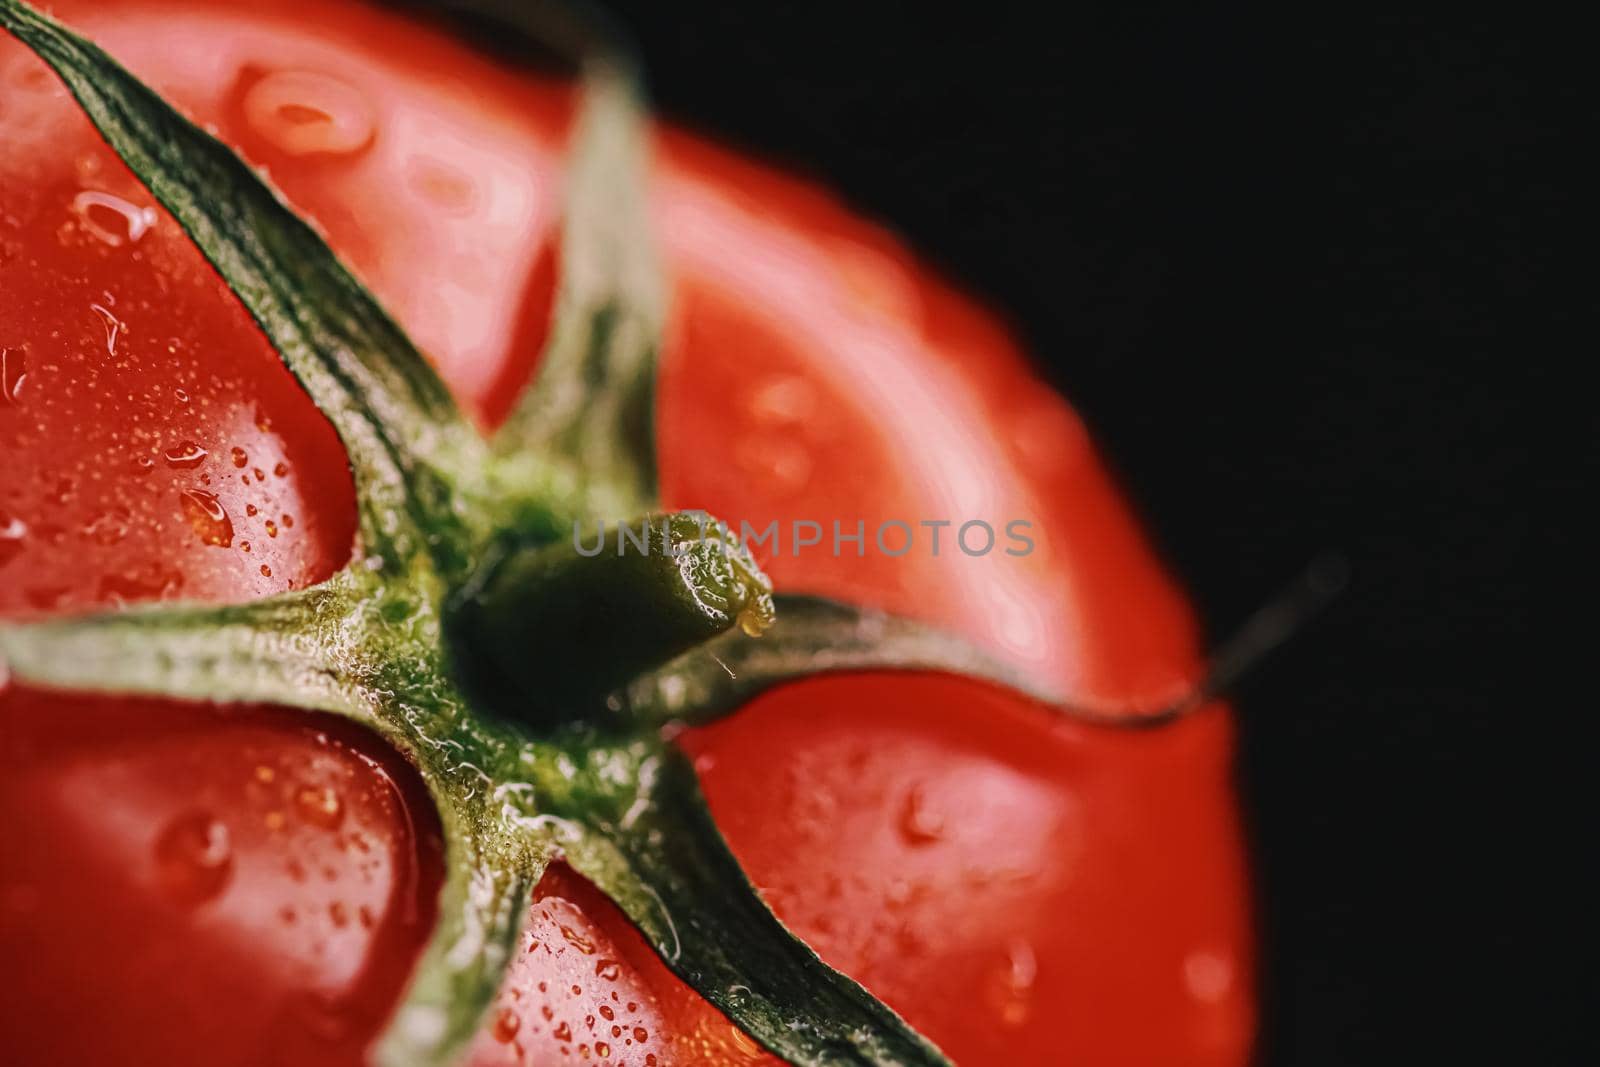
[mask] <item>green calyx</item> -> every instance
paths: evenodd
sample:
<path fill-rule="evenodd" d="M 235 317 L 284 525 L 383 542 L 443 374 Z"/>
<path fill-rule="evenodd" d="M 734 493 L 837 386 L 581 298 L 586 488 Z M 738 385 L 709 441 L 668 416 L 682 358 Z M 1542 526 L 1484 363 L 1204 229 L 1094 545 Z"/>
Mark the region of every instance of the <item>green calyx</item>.
<path fill-rule="evenodd" d="M 606 698 L 641 675 L 661 667 L 671 659 L 737 627 L 744 634 L 759 636 L 775 619 L 770 582 L 732 532 L 703 512 L 645 516 L 610 528 L 598 523 L 588 545 L 576 524 L 572 540 L 520 548 L 489 564 L 458 612 L 460 637 L 480 653 L 483 691 L 543 722 L 591 718 L 603 711 Z"/>
<path fill-rule="evenodd" d="M 675 971 L 766 1048 L 795 1064 L 944 1064 L 939 1051 L 853 980 L 829 968 L 770 913 L 715 829 L 688 764 L 662 727 L 725 716 L 764 688 L 823 671 L 940 670 L 975 674 L 1060 704 L 1055 695 L 957 638 L 862 607 L 773 596 L 771 584 L 733 534 L 705 514 L 660 512 L 652 423 L 654 370 L 665 300 L 644 210 L 645 126 L 629 66 L 604 51 L 580 55 L 585 100 L 573 141 L 555 316 L 537 380 L 504 428 L 485 443 L 467 423 L 417 348 L 305 222 L 234 152 L 180 115 L 98 48 L 20 0 L 0 0 L 0 23 L 55 68 L 109 144 L 179 222 L 222 276 L 343 440 L 353 471 L 361 523 L 355 560 L 319 587 L 231 606 L 171 604 L 0 628 L 0 670 L 28 684 L 199 700 L 267 702 L 341 714 L 366 724 L 407 755 L 427 783 L 445 830 L 447 867 L 437 926 L 373 1058 L 386 1066 L 431 1067 L 452 1062 L 477 1030 L 500 982 L 544 866 L 561 857 L 612 897 Z M 477 14 L 536 39 L 517 6 L 484 1 Z M 1172 708 L 1118 719 L 1163 722 Z"/>

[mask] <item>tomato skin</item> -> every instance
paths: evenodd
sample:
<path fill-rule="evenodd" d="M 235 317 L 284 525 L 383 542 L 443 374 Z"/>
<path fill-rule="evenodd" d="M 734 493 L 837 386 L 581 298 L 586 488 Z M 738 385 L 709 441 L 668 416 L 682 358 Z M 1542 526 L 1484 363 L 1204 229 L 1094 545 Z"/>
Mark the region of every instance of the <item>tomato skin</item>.
<path fill-rule="evenodd" d="M 1221 708 L 1159 734 L 1063 725 L 1029 702 L 959 679 L 855 676 L 806 682 L 760 699 L 734 719 L 684 736 L 728 842 L 784 921 L 964 1062 L 1242 1063 L 1253 1027 L 1246 881 L 1227 771 L 1232 737 Z M 772 518 L 866 523 L 868 556 L 763 555 L 780 587 L 864 600 L 963 630 L 1089 700 L 1154 704 L 1192 681 L 1199 662 L 1192 617 L 1128 514 L 1074 414 L 1033 376 L 1003 328 L 921 268 L 897 242 L 813 188 L 672 130 L 661 130 L 653 198 L 676 294 L 661 379 L 659 428 L 665 502 L 763 526 Z M 43 957 L 60 982 L 89 982 L 95 1014 L 123 1025 L 74 1028 L 43 987 L 8 981 L 0 1034 L 24 1036 L 18 1047 L 96 1062 L 257 1062 L 266 1033 L 297 1062 L 351 1062 L 377 1029 L 423 939 L 438 866 L 432 816 L 419 783 L 369 734 L 276 711 L 235 712 L 12 690 L 0 694 L 1 741 L 27 771 L 0 791 L 0 808 L 14 824 L 82 779 L 109 795 L 139 783 L 138 803 L 56 805 L 0 868 L 0 895 L 29 909 L 0 931 L 0 966 Z M 137 519 L 113 546 L 88 533 L 0 558 L 0 612 L 35 613 L 181 592 L 157 581 L 107 588 L 103 576 L 184 562 L 181 595 L 229 601 L 321 579 L 348 558 L 354 508 L 338 444 L 235 302 L 162 212 L 135 245 L 110 246 L 70 210 L 85 189 L 151 203 L 47 79 L 42 90 L 16 45 L 0 40 L 0 82 L 34 88 L 0 98 L 0 129 L 11 143 L 31 128 L 39 149 L 0 162 L 0 348 L 53 332 L 75 343 L 51 380 L 31 339 L 23 404 L 0 409 L 0 436 L 26 460 L 0 473 L 0 526 L 84 528 L 117 507 Z M 430 27 L 358 4 L 263 0 L 242 11 L 189 0 L 68 0 L 57 10 L 261 166 L 418 339 L 481 426 L 501 420 L 528 376 L 550 305 L 562 159 L 574 101 L 570 88 L 496 65 Z M 474 1065 L 569 1062 L 605 1042 L 614 1062 L 745 1063 L 767 1058 L 663 967 L 609 903 L 559 865 L 542 883 L 522 954 L 471 1055 Z M 368 892 L 374 925 L 346 925 L 333 963 L 303 926 L 266 935 L 233 917 L 284 904 L 329 917 L 364 861 L 330 856 L 333 881 L 285 884 L 280 860 L 328 832 L 311 822 L 268 835 L 243 752 L 340 778 L 384 867 Z M 1040 549 L 1023 560 L 871 552 L 880 520 L 1032 520 Z M 205 851 L 192 800 L 201 780 L 238 854 L 217 895 L 178 912 L 150 861 L 167 831 Z M 103 385 L 104 320 L 87 308 L 109 286 L 118 292 L 127 377 L 201 375 L 192 415 L 141 396 L 121 406 Z M 205 544 L 177 497 L 226 485 L 235 543 Z M 150 479 L 93 477 L 112 433 L 161 449 Z M 293 496 L 294 527 L 248 527 L 239 514 L 266 489 Z M 286 475 L 231 466 L 233 446 L 286 459 Z M 199 467 L 168 466 L 159 455 L 188 439 L 209 448 Z M 44 433 L 13 424 L 46 396 L 60 398 Z M 77 465 L 73 497 L 57 501 L 46 465 Z M 139 962 L 174 941 L 185 951 L 162 975 Z M 305 129 L 280 107 L 310 101 L 324 117 Z M 118 826 L 146 851 L 126 858 L 107 843 Z M 48 579 L 56 600 L 28 593 Z"/>
<path fill-rule="evenodd" d="M 398 997 L 418 941 L 432 925 L 441 867 L 439 834 L 425 795 L 403 760 L 346 722 L 294 711 L 228 709 L 17 690 L 7 694 L 0 722 L 0 805 L 9 827 L 0 865 L 0 953 L 8 976 L 0 1003 L 0 1035 L 12 1063 L 346 1064 L 355 1061 Z"/>

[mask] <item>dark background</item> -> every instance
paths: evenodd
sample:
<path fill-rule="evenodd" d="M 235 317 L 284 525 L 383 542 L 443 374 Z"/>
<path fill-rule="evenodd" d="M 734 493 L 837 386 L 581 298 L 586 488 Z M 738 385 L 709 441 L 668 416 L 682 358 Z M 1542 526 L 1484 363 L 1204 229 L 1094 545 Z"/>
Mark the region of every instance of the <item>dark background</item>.
<path fill-rule="evenodd" d="M 632 0 L 608 5 L 637 36 L 658 105 L 669 115 L 830 183 L 862 210 L 895 226 L 943 269 L 1008 313 L 1052 378 L 1080 408 L 1218 637 L 1321 551 L 1342 551 L 1354 574 L 1344 599 L 1243 683 L 1241 777 L 1261 885 L 1265 1064 L 1578 1063 L 1593 1053 L 1594 961 L 1564 975 L 1556 961 L 1577 949 L 1575 855 L 1593 836 L 1563 792 L 1561 739 L 1527 672 L 1535 543 L 1532 495 L 1557 480 L 1531 439 L 1554 387 L 1560 313 L 1532 305 L 1554 278 L 1543 235 L 1566 215 L 1553 117 L 1570 69 L 1540 44 L 1576 31 L 1463 21 L 1349 20 L 1292 24 L 1210 16 L 1107 15 L 988 3 L 945 13 L 926 5 L 770 5 Z"/>

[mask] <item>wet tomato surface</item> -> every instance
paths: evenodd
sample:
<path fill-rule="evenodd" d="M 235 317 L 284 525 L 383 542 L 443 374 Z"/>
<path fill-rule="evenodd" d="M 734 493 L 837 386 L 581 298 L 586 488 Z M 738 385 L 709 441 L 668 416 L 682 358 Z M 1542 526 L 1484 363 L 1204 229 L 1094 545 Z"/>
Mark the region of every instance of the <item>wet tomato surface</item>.
<path fill-rule="evenodd" d="M 729 843 L 777 913 L 828 961 L 863 982 L 960 1062 L 1242 1063 L 1253 1030 L 1247 884 L 1229 777 L 1230 726 L 1219 708 L 1162 731 L 1121 732 L 1062 721 L 1019 697 L 955 677 L 859 675 L 804 682 L 762 697 L 737 717 L 682 736 Z M 1004 328 L 823 192 L 678 131 L 661 128 L 653 184 L 655 220 L 675 289 L 658 411 L 664 502 L 738 520 L 865 524 L 869 551 L 770 552 L 761 559 L 780 589 L 851 597 L 948 625 L 1094 702 L 1152 704 L 1194 681 L 1200 661 L 1192 615 L 1144 541 L 1071 409 L 1036 379 Z M 437 827 L 425 792 L 404 763 L 365 731 L 299 713 L 46 693 L 11 684 L 0 696 L 0 809 L 11 829 L 0 865 L 0 1032 L 22 1062 L 351 1064 L 380 1029 L 428 932 L 440 868 Z M 351 482 L 338 439 L 180 229 L 104 145 L 45 66 L 8 38 L 0 52 L 0 613 L 23 618 L 157 599 L 241 600 L 322 581 L 349 559 L 355 525 Z M 358 3 L 70 1 L 55 10 L 267 173 L 411 332 L 482 427 L 502 419 L 530 374 L 549 314 L 572 88 L 486 57 L 441 28 Z M 609 901 L 558 863 L 543 879 L 509 979 L 470 1054 L 473 1064 L 749 1062 L 765 1054 L 668 972 Z M 870 551 L 883 520 L 1029 520 L 1039 547 L 1026 558 Z"/>

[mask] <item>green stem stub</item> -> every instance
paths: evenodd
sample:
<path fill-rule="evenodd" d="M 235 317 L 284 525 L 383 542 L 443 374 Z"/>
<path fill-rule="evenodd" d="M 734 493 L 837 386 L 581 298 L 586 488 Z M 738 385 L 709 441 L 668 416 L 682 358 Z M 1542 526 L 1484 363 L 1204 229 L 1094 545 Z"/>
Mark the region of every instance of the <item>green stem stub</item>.
<path fill-rule="evenodd" d="M 544 723 L 591 714 L 613 693 L 636 677 L 735 627 L 752 636 L 765 630 L 775 618 L 770 582 L 731 530 L 702 511 L 649 515 L 632 522 L 575 529 L 571 540 L 553 545 L 517 548 L 490 567 L 478 591 L 463 604 L 458 628 L 465 660 L 471 663 L 485 688 L 523 717 L 531 713 Z"/>

